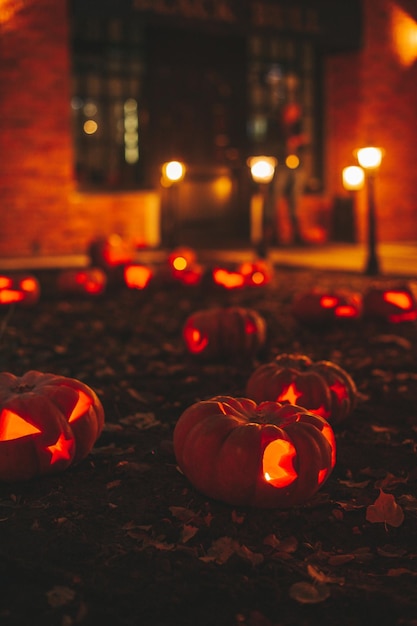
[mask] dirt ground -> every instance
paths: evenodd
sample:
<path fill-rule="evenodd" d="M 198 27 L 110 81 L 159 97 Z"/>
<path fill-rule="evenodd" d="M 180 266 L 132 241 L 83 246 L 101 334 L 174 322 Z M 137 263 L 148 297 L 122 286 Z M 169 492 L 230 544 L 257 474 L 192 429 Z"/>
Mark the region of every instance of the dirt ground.
<path fill-rule="evenodd" d="M 362 294 L 375 279 L 356 275 L 277 268 L 272 283 L 263 287 L 229 291 L 211 285 L 208 279 L 198 286 L 152 284 L 144 291 L 133 291 L 115 283 L 101 298 L 61 297 L 54 292 L 54 273 L 41 273 L 42 297 L 33 308 L 0 309 L 0 369 L 20 375 L 32 369 L 75 377 L 95 389 L 105 407 L 105 428 L 88 459 L 62 473 L 20 483 L 0 484 L 0 626 L 172 626 L 378 626 L 417 626 L 417 323 L 365 319 L 345 321 L 323 327 L 311 327 L 295 320 L 290 309 L 294 296 L 312 287 L 355 289 Z M 337 461 L 333 473 L 314 498 L 304 506 L 270 510 L 238 508 L 214 501 L 197 492 L 177 468 L 172 445 L 173 428 L 182 411 L 194 402 L 220 394 L 243 396 L 247 379 L 256 366 L 283 352 L 307 354 L 314 360 L 329 359 L 341 365 L 353 377 L 358 389 L 358 404 L 352 415 L 336 429 Z M 254 358 L 202 364 L 186 352 L 180 330 L 190 312 L 218 304 L 248 306 L 260 312 L 267 322 L 268 336 L 265 348 Z"/>

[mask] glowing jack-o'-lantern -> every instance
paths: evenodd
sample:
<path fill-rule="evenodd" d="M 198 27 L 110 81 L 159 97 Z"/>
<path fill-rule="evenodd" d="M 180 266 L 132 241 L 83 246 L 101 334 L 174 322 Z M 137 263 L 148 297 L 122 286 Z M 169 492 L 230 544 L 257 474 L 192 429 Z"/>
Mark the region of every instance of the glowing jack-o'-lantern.
<path fill-rule="evenodd" d="M 38 302 L 40 295 L 40 285 L 38 279 L 31 275 L 18 274 L 14 275 L 0 275 L 0 305 L 7 305 L 15 303 L 30 306 L 35 304 Z"/>
<path fill-rule="evenodd" d="M 234 505 L 253 506 L 269 508 L 286 507 L 305 503 L 313 496 L 329 477 L 335 464 L 336 448 L 334 433 L 327 421 L 301 407 L 273 402 L 255 403 L 252 399 L 219 396 L 195 403 L 184 411 L 177 422 L 173 433 L 174 450 L 178 466 L 195 488 L 207 496 Z"/>
<path fill-rule="evenodd" d="M 364 316 L 384 320 L 394 323 L 413 321 L 417 320 L 417 299 L 416 295 L 417 289 L 413 283 L 389 287 L 373 287 L 368 289 L 364 295 L 363 300 Z"/>
<path fill-rule="evenodd" d="M 215 307 L 192 313 L 187 319 L 183 327 L 183 338 L 188 351 L 195 356 L 204 359 L 227 358 L 233 358 L 245 356 L 253 356 L 263 347 L 266 337 L 266 323 L 263 317 L 255 310 L 241 307 Z"/>
<path fill-rule="evenodd" d="M 254 262 L 244 262 L 239 266 L 238 270 L 244 278 L 244 283 L 246 286 L 259 287 L 270 283 L 273 273 L 271 265 L 262 260 L 258 260 Z"/>
<path fill-rule="evenodd" d="M 135 252 L 134 247 L 132 243 L 124 239 L 119 234 L 112 234 L 107 237 L 100 237 L 91 242 L 89 249 L 90 260 L 92 265 L 108 270 L 122 266 L 133 261 Z"/>
<path fill-rule="evenodd" d="M 243 287 L 245 284 L 245 278 L 240 271 L 235 270 L 222 267 L 215 267 L 212 271 L 212 278 L 214 283 L 218 285 L 227 289 L 237 289 Z"/>
<path fill-rule="evenodd" d="M 96 296 L 101 295 L 105 291 L 107 283 L 107 275 L 101 268 L 88 268 L 87 269 L 69 270 L 64 270 L 58 275 L 57 284 L 59 290 L 65 293 L 81 295 Z"/>
<path fill-rule="evenodd" d="M 296 319 L 307 324 L 318 324 L 326 322 L 357 319 L 361 316 L 362 310 L 362 299 L 360 295 L 355 293 L 326 291 L 312 290 L 314 291 L 296 295 L 292 304 L 292 313 Z"/>
<path fill-rule="evenodd" d="M 333 425 L 340 423 L 352 412 L 356 405 L 357 395 L 356 385 L 350 375 L 338 365 L 329 361 L 323 361 L 313 362 L 308 356 L 295 354 L 283 354 L 276 357 L 272 362 L 263 364 L 256 368 L 247 381 L 246 390 L 246 395 L 257 402 L 268 401 L 275 401 L 300 405 L 326 419 Z"/>
<path fill-rule="evenodd" d="M 104 422 L 104 413 L 102 405 L 97 395 L 90 387 L 78 380 L 49 373 L 30 371 L 20 377 L 6 372 L 0 373 L 0 480 L 5 481 L 27 480 L 37 476 L 61 471 L 85 458 L 92 448 L 102 430 Z"/>
<path fill-rule="evenodd" d="M 217 266 L 212 269 L 212 278 L 214 283 L 228 289 L 238 289 L 244 287 L 259 287 L 268 284 L 271 280 L 273 272 L 271 266 L 263 261 L 260 260 L 253 262 L 248 261 L 237 265 L 229 266 Z"/>
<path fill-rule="evenodd" d="M 187 247 L 179 247 L 171 252 L 168 257 L 168 262 L 170 269 L 172 278 L 186 285 L 198 285 L 202 280 L 204 273 L 204 269 L 202 265 L 197 262 L 197 257 L 195 251 Z"/>
<path fill-rule="evenodd" d="M 153 270 L 149 267 L 145 265 L 139 264 L 127 264 L 124 269 L 124 279 L 126 286 L 132 289 L 136 289 L 141 290 L 146 288 L 149 284 L 153 276 Z"/>

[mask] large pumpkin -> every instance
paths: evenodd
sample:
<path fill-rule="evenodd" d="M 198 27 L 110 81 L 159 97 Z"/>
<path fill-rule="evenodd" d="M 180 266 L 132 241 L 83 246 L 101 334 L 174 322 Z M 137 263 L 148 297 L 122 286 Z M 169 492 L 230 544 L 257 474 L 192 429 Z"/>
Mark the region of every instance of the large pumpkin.
<path fill-rule="evenodd" d="M 90 451 L 101 432 L 104 422 L 104 412 L 100 401 L 95 392 L 87 385 L 75 379 L 48 373 L 29 371 L 20 378 L 8 372 L 0 373 L 0 480 L 7 481 L 27 480 L 36 476 L 61 471 L 85 458 Z"/>
<path fill-rule="evenodd" d="M 265 508 L 284 507 L 305 503 L 315 494 L 329 476 L 335 464 L 336 447 L 333 430 L 327 421 L 299 406 L 269 402 L 257 404 L 252 399 L 217 396 L 205 401 L 197 402 L 184 411 L 176 424 L 173 437 L 175 454 L 179 468 L 196 488 L 207 496 L 234 505 L 265 507 Z"/>
<path fill-rule="evenodd" d="M 242 307 L 233 306 L 224 308 L 216 307 L 194 312 L 187 319 L 183 327 L 183 338 L 187 348 L 190 353 L 201 358 L 210 359 L 219 357 L 230 358 L 255 355 L 264 345 L 266 337 L 266 323 L 263 317 L 255 310 Z"/>
<path fill-rule="evenodd" d="M 362 308 L 362 302 L 360 294 L 337 291 L 326 291 L 312 290 L 312 291 L 296 295 L 292 304 L 292 312 L 295 318 L 299 321 L 308 324 L 319 324 L 348 319 L 356 319 L 361 316 Z"/>
<path fill-rule="evenodd" d="M 363 300 L 364 316 L 387 321 L 394 323 L 413 321 L 417 320 L 417 288 L 415 283 L 411 282 L 407 284 L 379 287 L 371 287 L 364 293 Z"/>
<path fill-rule="evenodd" d="M 38 279 L 33 275 L 22 273 L 16 273 L 18 274 L 0 275 L 0 305 L 9 305 L 15 303 L 25 306 L 30 306 L 35 304 L 38 302 L 40 295 L 40 285 Z"/>
<path fill-rule="evenodd" d="M 246 386 L 246 395 L 257 402 L 268 401 L 288 402 L 302 406 L 330 421 L 333 425 L 339 423 L 349 415 L 356 405 L 357 393 L 356 385 L 350 375 L 338 365 L 330 361 L 325 360 L 314 362 L 307 356 L 295 354 L 280 354 L 272 362 L 260 365 L 251 375 Z"/>

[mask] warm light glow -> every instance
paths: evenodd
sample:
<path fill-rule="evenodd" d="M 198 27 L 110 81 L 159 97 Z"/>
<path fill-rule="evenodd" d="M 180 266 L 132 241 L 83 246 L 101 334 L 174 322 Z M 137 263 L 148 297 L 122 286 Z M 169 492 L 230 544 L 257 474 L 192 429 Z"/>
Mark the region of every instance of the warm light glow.
<path fill-rule="evenodd" d="M 348 395 L 346 385 L 337 380 L 330 386 L 330 388 L 331 392 L 335 394 L 339 402 L 341 402 L 346 399 L 348 399 Z"/>
<path fill-rule="evenodd" d="M 213 279 L 216 284 L 221 285 L 229 289 L 241 287 L 244 285 L 245 279 L 243 275 L 237 272 L 231 272 L 221 268 L 217 268 L 213 270 Z"/>
<path fill-rule="evenodd" d="M 392 13 L 391 17 L 393 45 L 395 51 L 401 64 L 405 66 L 411 66 L 417 58 L 417 23 L 411 16 L 396 5 L 393 2 L 391 8 Z"/>
<path fill-rule="evenodd" d="M 272 181 L 277 163 L 277 161 L 274 157 L 264 156 L 259 156 L 255 157 L 250 157 L 247 161 L 247 163 L 250 168 L 252 177 L 255 182 L 260 183 L 269 183 Z"/>
<path fill-rule="evenodd" d="M 87 414 L 89 410 L 93 403 L 91 398 L 83 391 L 78 391 L 78 400 L 68 419 L 68 422 L 71 423 L 75 421 L 81 417 Z"/>
<path fill-rule="evenodd" d="M 293 445 L 288 441 L 281 439 L 277 439 L 268 444 L 264 451 L 262 461 L 262 469 L 265 480 L 274 487 L 281 488 L 288 486 L 297 479 L 297 474 L 294 468 L 293 462 L 296 456 L 296 451 Z"/>
<path fill-rule="evenodd" d="M 193 327 L 186 327 L 184 331 L 184 338 L 188 348 L 191 353 L 197 354 L 203 352 L 207 346 L 209 342 L 207 337 L 202 334 L 199 330 Z"/>
<path fill-rule="evenodd" d="M 381 163 L 383 154 L 381 149 L 377 147 L 369 146 L 357 150 L 357 155 L 358 161 L 360 166 L 366 170 L 374 170 L 378 168 Z"/>
<path fill-rule="evenodd" d="M 359 317 L 359 310 L 355 307 L 352 305 L 340 305 L 336 307 L 334 312 L 336 317 L 346 318 Z"/>
<path fill-rule="evenodd" d="M 12 283 L 12 281 L 10 277 L 4 276 L 0 276 L 0 289 L 11 287 Z"/>
<path fill-rule="evenodd" d="M 185 175 L 185 168 L 184 164 L 179 161 L 174 160 L 166 163 L 162 166 L 162 170 L 163 180 L 170 184 L 181 181 Z"/>
<path fill-rule="evenodd" d="M 11 28 L 12 27 L 15 15 L 22 9 L 24 5 L 23 0 L 0 0 L 0 26 L 5 29 Z"/>
<path fill-rule="evenodd" d="M 331 449 L 331 465 L 332 469 L 335 465 L 336 461 L 336 442 L 333 430 L 327 423 L 326 425 L 324 425 L 321 432 L 329 444 L 329 445 Z"/>
<path fill-rule="evenodd" d="M 333 308 L 338 304 L 339 300 L 337 297 L 333 296 L 322 296 L 320 299 L 320 306 L 323 308 Z"/>
<path fill-rule="evenodd" d="M 26 421 L 15 413 L 7 409 L 3 409 L 0 415 L 0 441 L 8 441 L 21 438 L 27 436 L 41 433 L 41 430 Z"/>
<path fill-rule="evenodd" d="M 364 171 L 362 167 L 356 166 L 348 166 L 343 169 L 342 174 L 342 180 L 344 188 L 348 190 L 358 190 L 363 188 L 364 184 L 365 175 Z"/>
<path fill-rule="evenodd" d="M 0 304 L 9 304 L 22 301 L 24 298 L 24 294 L 22 291 L 18 291 L 11 289 L 0 289 Z"/>
<path fill-rule="evenodd" d="M 130 288 L 140 289 L 144 289 L 149 283 L 152 276 L 152 272 L 150 268 L 142 265 L 128 265 L 124 270 L 124 278 L 126 285 Z"/>
<path fill-rule="evenodd" d="M 388 303 L 392 304 L 404 310 L 409 310 L 413 308 L 413 300 L 410 294 L 402 291 L 386 291 L 383 295 L 383 300 Z"/>
<path fill-rule="evenodd" d="M 23 291 L 30 292 L 36 291 L 38 287 L 37 281 L 35 279 L 31 278 L 26 278 L 21 281 L 20 286 L 21 287 Z"/>
<path fill-rule="evenodd" d="M 266 278 L 264 274 L 260 271 L 258 271 L 258 270 L 254 272 L 251 277 L 251 282 L 252 280 L 253 284 L 258 285 L 264 284 L 266 282 Z"/>
<path fill-rule="evenodd" d="M 285 163 L 288 169 L 295 169 L 299 166 L 300 162 L 299 156 L 292 154 L 286 157 Z"/>
<path fill-rule="evenodd" d="M 291 383 L 290 385 L 281 392 L 277 398 L 277 402 L 287 402 L 294 405 L 297 404 L 297 400 L 302 394 L 298 391 L 295 383 Z"/>
<path fill-rule="evenodd" d="M 184 271 L 188 264 L 186 258 L 182 256 L 176 256 L 172 261 L 172 265 L 175 270 L 180 271 Z"/>
<path fill-rule="evenodd" d="M 229 198 L 232 191 L 232 181 L 230 177 L 226 176 L 220 176 L 213 182 L 213 189 L 215 194 L 219 200 L 225 200 Z"/>
<path fill-rule="evenodd" d="M 76 273 L 75 281 L 79 285 L 84 289 L 84 291 L 90 294 L 96 294 L 100 293 L 104 290 L 106 281 L 105 275 L 98 271 L 80 271 Z"/>
<path fill-rule="evenodd" d="M 90 120 L 85 121 L 84 125 L 83 126 L 84 131 L 87 135 L 91 135 L 95 133 L 98 129 L 98 125 L 95 121 L 90 119 Z"/>
<path fill-rule="evenodd" d="M 45 447 L 51 454 L 50 464 L 53 464 L 60 460 L 71 460 L 71 451 L 75 442 L 71 439 L 67 440 L 63 434 L 61 434 L 56 442 L 50 446 Z"/>
<path fill-rule="evenodd" d="M 245 333 L 248 334 L 255 334 L 257 331 L 257 327 L 255 323 L 251 320 L 246 320 L 245 325 Z"/>

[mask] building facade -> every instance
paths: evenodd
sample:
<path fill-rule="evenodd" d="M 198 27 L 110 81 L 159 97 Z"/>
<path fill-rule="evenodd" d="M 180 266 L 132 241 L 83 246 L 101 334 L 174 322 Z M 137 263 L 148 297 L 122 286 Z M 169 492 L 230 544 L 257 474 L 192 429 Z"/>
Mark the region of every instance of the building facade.
<path fill-rule="evenodd" d="M 384 159 L 376 182 L 379 238 L 388 241 L 417 239 L 417 200 L 413 185 L 413 164 L 416 150 L 415 93 L 416 66 L 412 41 L 406 46 L 406 33 L 413 33 L 415 10 L 399 1 L 369 0 L 342 3 L 336 12 L 330 1 L 288 3 L 270 0 L 219 0 L 211 2 L 200 0 L 124 0 L 117 2 L 30 0 L 0 0 L 0 73 L 2 92 L 0 99 L 0 188 L 3 222 L 0 232 L 0 256 L 83 253 L 95 237 L 117 233 L 141 246 L 160 246 L 172 241 L 167 211 L 175 211 L 175 241 L 191 245 L 243 245 L 250 240 L 250 199 L 255 190 L 246 161 L 250 155 L 275 153 L 272 128 L 281 107 L 295 103 L 303 112 L 303 127 L 309 138 L 305 159 L 306 189 L 300 208 L 303 233 L 313 242 L 338 237 L 358 241 L 366 239 L 366 196 L 363 190 L 350 199 L 342 186 L 342 168 L 354 162 L 354 150 L 372 142 L 384 148 Z M 174 159 L 184 161 L 187 175 L 177 187 L 167 187 L 161 175 L 163 162 Z M 335 222 L 335 213 L 346 200 L 354 219 L 347 228 Z M 288 236 L 288 220 L 285 206 L 276 206 L 283 244 Z"/>

